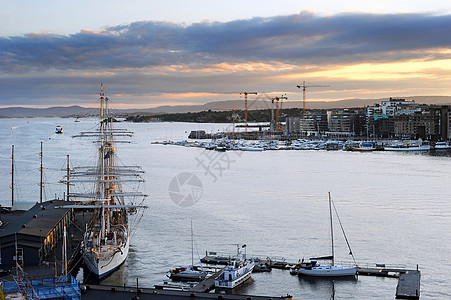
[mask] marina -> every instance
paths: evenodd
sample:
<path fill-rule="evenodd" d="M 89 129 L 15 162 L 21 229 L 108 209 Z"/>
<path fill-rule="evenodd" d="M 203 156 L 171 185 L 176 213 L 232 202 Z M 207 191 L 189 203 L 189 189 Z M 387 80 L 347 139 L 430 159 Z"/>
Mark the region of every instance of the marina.
<path fill-rule="evenodd" d="M 265 224 L 271 224 L 274 228 L 270 229 L 266 228 L 266 232 L 280 231 L 282 228 L 294 234 L 272 235 L 271 239 L 264 242 L 259 240 L 258 230 L 255 234 L 248 233 L 247 238 L 239 237 L 232 237 L 232 229 L 236 230 L 243 227 L 230 223 L 230 229 L 225 228 L 220 236 L 213 231 L 208 229 L 210 226 L 197 230 L 196 228 L 195 256 L 198 251 L 205 253 L 206 245 L 212 244 L 212 249 L 217 249 L 221 251 L 232 250 L 233 247 L 227 244 L 232 244 L 238 240 L 245 240 L 248 246 L 254 252 L 258 252 L 265 253 L 265 255 L 252 255 L 248 254 L 248 257 L 257 257 L 266 262 L 266 258 L 271 258 L 273 268 L 272 272 L 264 273 L 253 273 L 252 278 L 235 292 L 244 295 L 256 295 L 278 297 L 288 294 L 293 295 L 295 299 L 298 298 L 308 297 L 314 299 L 318 296 L 318 299 L 327 294 L 328 287 L 327 282 L 319 281 L 314 281 L 296 276 L 289 275 L 289 267 L 298 263 L 301 258 L 308 257 L 306 253 L 319 254 L 322 247 L 318 248 L 307 239 L 309 232 L 302 232 L 302 243 L 294 243 L 297 235 L 294 228 L 299 228 L 296 223 L 300 222 L 303 226 L 308 228 L 309 224 L 304 224 L 302 219 L 297 218 L 291 213 L 284 208 L 293 207 L 288 199 L 296 196 L 290 191 L 283 199 L 280 198 L 283 204 L 280 208 L 269 205 L 269 203 L 259 203 L 267 209 L 263 210 L 259 209 L 259 213 L 254 216 L 249 214 L 245 211 L 234 211 L 234 215 L 237 215 L 240 220 L 250 219 L 259 228 L 265 228 Z M 177 222 L 178 226 L 174 226 L 161 218 L 164 216 L 152 215 L 156 220 L 152 221 L 155 232 L 164 232 L 164 235 L 156 236 L 148 230 L 149 226 L 144 225 L 143 231 L 138 230 L 138 242 L 140 246 L 137 249 L 132 243 L 130 249 L 129 260 L 113 274 L 101 282 L 102 285 L 122 287 L 124 282 L 128 286 L 132 286 L 137 277 L 140 277 L 140 282 L 143 287 L 162 286 L 161 282 L 166 277 L 165 272 L 172 267 L 185 261 L 182 257 L 187 257 L 189 252 L 188 247 L 180 247 L 180 242 L 178 246 L 169 237 L 174 237 L 182 231 L 186 237 L 186 244 L 190 243 L 190 227 L 182 224 L 186 222 L 186 217 Z M 384 298 L 393 298 L 396 296 L 395 291 L 399 280 L 398 276 L 404 273 L 402 270 L 406 270 L 410 272 L 413 269 L 407 268 L 398 268 L 385 263 L 385 268 L 380 264 L 367 265 L 369 262 L 374 261 L 395 262 L 404 263 L 408 265 L 415 265 L 419 262 L 421 269 L 421 296 L 427 295 L 433 293 L 428 283 L 431 279 L 429 266 L 422 266 L 422 260 L 416 259 L 416 255 L 404 257 L 400 256 L 396 258 L 382 255 L 378 252 L 368 252 L 359 241 L 361 238 L 353 225 L 345 221 L 350 217 L 342 208 L 339 212 L 344 213 L 343 220 L 348 233 L 349 228 L 351 241 L 354 251 L 355 243 L 357 246 L 358 259 L 359 266 L 369 266 L 365 268 L 361 267 L 357 270 L 359 275 L 358 280 L 360 288 L 356 290 L 352 281 L 346 281 L 335 283 L 335 290 L 338 298 L 351 298 L 350 293 L 356 293 L 357 297 L 362 297 L 367 293 L 372 293 L 375 291 Z M 238 200 L 227 200 L 232 202 L 230 203 L 226 202 L 219 192 L 224 180 L 228 181 L 233 178 L 224 170 L 222 177 L 218 175 L 218 181 L 214 183 L 214 178 L 203 175 L 202 168 L 199 172 L 195 172 L 201 177 L 204 185 L 205 198 L 214 199 L 207 196 L 215 194 L 217 199 L 204 202 L 202 206 L 194 205 L 199 212 L 189 208 L 178 208 L 168 198 L 166 202 L 160 200 L 156 200 L 156 205 L 160 207 L 160 210 L 166 210 L 166 213 L 172 221 L 177 220 L 176 215 L 182 213 L 189 216 L 193 216 L 194 227 L 197 228 L 197 218 L 206 215 L 221 219 L 221 214 L 229 215 L 225 208 L 239 203 Z M 270 159 L 276 159 L 280 160 L 284 156 L 288 155 L 291 161 L 295 161 L 299 159 L 298 154 L 306 155 L 304 163 L 304 166 L 308 168 L 308 160 L 318 158 L 320 153 L 324 153 L 320 157 L 327 160 L 324 163 L 331 163 L 332 159 L 340 158 L 345 163 L 351 164 L 351 159 L 357 159 L 358 153 L 343 151 L 263 151 L 262 155 Z M 156 261 L 152 263 L 154 266 L 151 271 L 146 266 L 140 265 L 146 261 L 146 255 L 159 255 L 152 251 L 152 254 L 146 250 L 156 246 L 149 246 L 145 239 L 150 236 L 152 240 L 169 246 L 173 255 L 164 263 Z M 196 169 L 197 162 L 195 158 L 200 154 L 200 151 L 193 151 L 186 148 L 174 147 L 167 147 L 163 145 L 153 145 L 149 140 L 146 146 L 137 151 L 143 151 L 148 146 L 152 154 L 158 157 L 157 150 L 166 152 L 167 155 L 182 155 L 191 157 L 188 162 L 192 159 L 193 170 Z M 315 215 L 324 209 L 324 206 L 319 207 L 314 203 L 308 203 L 312 196 L 301 198 L 299 205 L 303 208 L 308 207 L 308 218 L 310 221 L 315 219 Z M 242 164 L 248 165 L 249 160 L 256 162 L 257 160 L 256 156 L 244 153 L 246 160 L 239 156 L 235 157 L 236 162 L 232 163 L 228 171 L 232 173 L 239 172 L 243 168 Z M 401 156 L 398 154 L 391 154 L 404 161 L 414 159 L 418 164 L 425 160 L 430 163 L 436 160 L 444 161 L 440 157 L 417 155 Z M 389 153 L 384 153 L 384 151 L 376 151 L 371 156 L 365 155 L 365 160 L 376 161 L 380 162 L 379 158 L 389 159 Z M 357 199 L 357 194 L 356 185 L 352 185 L 346 189 L 347 195 L 351 199 Z M 269 193 L 269 189 L 266 189 L 256 181 L 263 178 L 257 175 L 257 178 L 250 179 L 256 190 L 261 189 Z M 375 198 L 370 192 L 369 197 L 375 203 L 384 207 L 391 206 L 381 198 Z M 333 188 L 336 201 L 342 199 L 344 193 L 335 186 Z M 142 140 L 149 133 L 144 126 L 140 126 L 138 137 Z M 305 193 L 312 195 L 316 195 L 316 199 L 324 198 L 324 193 L 320 194 L 316 194 L 312 189 L 305 187 Z M 222 255 L 218 252 L 208 251 L 210 257 L 220 256 L 228 260 L 228 255 Z M 211 226 L 217 226 L 214 218 L 204 218 L 205 222 Z M 59 136 L 64 137 L 70 130 L 70 126 L 61 122 L 64 126 L 65 130 L 64 134 Z M 228 195 L 227 199 L 240 199 L 234 191 L 231 191 L 232 195 Z M 285 215 L 283 224 L 277 221 L 276 216 Z M 364 272 L 369 273 L 370 268 L 372 273 L 380 276 L 363 276 Z M 254 196 L 247 194 L 250 201 L 258 201 Z M 221 208 L 216 212 L 211 209 L 213 204 Z M 304 209 L 292 211 L 294 214 L 302 213 Z M 375 234 L 375 239 L 380 241 L 382 235 Z M 164 229 L 158 225 L 158 221 L 166 225 Z M 84 123 L 82 122 L 71 122 L 76 126 Z M 374 241 L 368 240 L 364 243 L 372 245 Z M 158 183 L 160 179 L 154 176 L 151 177 Z M 337 171 L 336 167 L 332 164 L 332 172 Z M 17 154 L 17 149 L 21 149 L 20 145 L 16 149 L 16 158 L 21 156 Z M 343 251 L 342 246 L 339 244 L 338 252 Z M 275 285 L 279 287 L 276 289 L 267 287 Z M 61 193 L 67 189 L 62 185 Z M 132 274 L 147 274 L 144 276 L 137 276 Z M 156 168 L 161 172 L 163 165 Z M 317 286 L 316 292 L 313 292 L 313 286 Z M 320 223 L 316 222 L 315 224 L 319 224 L 324 222 L 323 216 Z M 285 223 L 289 224 L 293 229 L 288 228 Z M 64 157 L 64 151 L 61 151 L 61 157 Z M 236 179 L 232 180 L 236 186 L 237 185 Z M 391 230 L 392 235 L 396 235 L 395 231 Z M 319 230 L 315 233 L 318 234 L 324 230 Z M 292 177 L 288 173 L 283 176 Z M 401 218 L 407 222 L 405 218 L 401 214 Z M 162 139 L 157 136 L 152 139 Z M 429 210 L 436 209 L 432 207 L 428 207 Z M 277 181 L 278 183 L 283 185 L 282 181 Z M 357 235 L 357 242 L 353 241 Z M 408 249 L 402 253 L 409 253 Z M 360 216 L 355 215 L 358 221 Z M 397 251 L 392 251 L 393 256 Z M 400 199 L 396 195 L 394 199 Z M 133 270 L 129 266 L 134 265 Z M 377 269 L 376 265 L 382 266 Z M 315 297 L 312 295 L 320 293 Z M 306 180 L 302 175 L 301 179 Z M 327 238 L 324 240 L 327 245 Z M 393 272 L 397 269 L 400 272 Z M 319 163 L 319 168 L 323 164 Z M 162 189 L 165 184 L 161 184 Z M 161 188 L 157 188 L 157 193 Z M 143 224 L 148 224 L 146 220 Z M 429 272 L 424 273 L 429 268 Z M 281 255 L 287 258 L 285 260 Z M 300 176 L 298 172 L 296 176 Z M 263 196 L 259 192 L 258 195 Z M 393 199 L 392 195 L 389 199 Z M 275 247 L 276 243 L 279 247 Z M 160 256 L 163 262 L 163 257 Z M 379 281 L 383 278 L 384 281 Z"/>

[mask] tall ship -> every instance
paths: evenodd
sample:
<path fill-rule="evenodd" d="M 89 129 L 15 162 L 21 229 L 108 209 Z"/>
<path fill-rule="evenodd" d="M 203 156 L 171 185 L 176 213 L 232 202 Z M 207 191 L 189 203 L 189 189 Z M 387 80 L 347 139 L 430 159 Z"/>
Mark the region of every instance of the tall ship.
<path fill-rule="evenodd" d="M 63 181 L 68 185 L 67 190 L 68 199 L 77 200 L 73 208 L 92 212 L 92 219 L 87 226 L 84 234 L 82 252 L 84 263 L 88 269 L 100 279 L 104 278 L 119 268 L 126 260 L 129 250 L 131 229 L 129 225 L 129 215 L 134 214 L 139 210 L 146 207 L 142 204 L 147 196 L 138 192 L 126 192 L 122 190 L 122 183 L 137 183 L 145 181 L 141 177 L 144 172 L 139 166 L 127 166 L 117 165 L 117 156 L 115 144 L 130 141 L 123 140 L 134 136 L 129 130 L 113 128 L 114 120 L 109 107 L 109 100 L 104 91 L 103 84 L 101 84 L 100 101 L 100 119 L 96 130 L 88 132 L 82 132 L 74 137 L 93 137 L 97 143 L 97 156 L 95 165 L 70 168 L 68 163 L 67 178 Z M 78 183 L 90 186 L 90 191 L 86 193 L 69 193 L 69 185 Z"/>

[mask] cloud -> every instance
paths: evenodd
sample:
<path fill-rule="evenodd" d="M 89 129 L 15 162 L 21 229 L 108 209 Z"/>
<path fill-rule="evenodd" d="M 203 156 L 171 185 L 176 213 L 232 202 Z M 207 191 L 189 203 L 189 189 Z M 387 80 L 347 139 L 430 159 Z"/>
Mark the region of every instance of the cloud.
<path fill-rule="evenodd" d="M 330 64 L 357 61 L 361 62 L 390 61 L 404 59 L 422 59 L 434 57 L 435 53 L 424 54 L 418 50 L 445 49 L 451 47 L 451 15 L 439 16 L 423 14 L 404 14 L 382 15 L 356 13 L 327 16 L 318 16 L 311 13 L 304 12 L 296 15 L 265 18 L 255 18 L 222 23 L 216 22 L 197 23 L 187 26 L 165 22 L 139 22 L 108 28 L 100 32 L 84 31 L 67 36 L 47 34 L 30 34 L 22 36 L 0 38 L 0 69 L 2 73 L 15 72 L 22 72 L 32 69 L 68 69 L 137 68 L 181 64 L 194 65 L 226 62 L 230 63 L 259 62 L 270 60 L 286 63 Z M 451 55 L 437 52 L 441 57 Z"/>
<path fill-rule="evenodd" d="M 306 73 L 322 81 L 332 78 L 336 81 L 345 80 L 352 70 L 354 83 L 359 81 L 359 73 L 353 65 L 382 64 L 416 61 L 432 62 L 451 59 L 451 34 L 451 15 L 411 14 L 383 14 L 351 13 L 322 16 L 307 12 L 292 15 L 247 19 L 228 22 L 206 22 L 187 25 L 165 22 L 144 21 L 106 28 L 97 32 L 85 30 L 69 35 L 43 34 L 31 33 L 24 36 L 0 37 L 0 104 L 39 103 L 45 98 L 57 102 L 63 95 L 67 102 L 85 101 L 97 92 L 97 84 L 102 81 L 108 81 L 110 85 L 122 86 L 119 93 L 137 98 L 142 103 L 145 94 L 201 92 L 209 92 L 226 89 L 276 91 L 285 90 Z M 431 66 L 431 73 L 448 74 L 450 70 L 440 70 L 441 65 L 436 63 Z M 368 75 L 364 78 L 369 80 L 372 76 Z M 346 89 L 353 90 L 347 84 Z"/>

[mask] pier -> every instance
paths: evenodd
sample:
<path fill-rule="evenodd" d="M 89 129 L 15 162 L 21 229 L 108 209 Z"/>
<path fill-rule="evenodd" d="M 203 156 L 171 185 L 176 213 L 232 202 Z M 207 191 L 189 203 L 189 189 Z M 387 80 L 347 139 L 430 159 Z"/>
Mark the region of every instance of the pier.
<path fill-rule="evenodd" d="M 263 299 L 267 300 L 270 299 L 293 299 L 289 295 L 280 297 L 266 296 L 223 294 L 206 293 L 190 291 L 174 291 L 146 288 L 142 288 L 136 287 L 132 288 L 123 286 L 84 285 L 83 285 L 81 288 L 82 292 L 82 299 L 92 300 L 103 299 L 115 300 L 132 299 L 144 299 L 142 300 L 169 299 L 179 300 L 188 299 L 197 299 L 201 300 L 206 299 L 228 299 L 232 300 Z"/>
<path fill-rule="evenodd" d="M 398 278 L 398 283 L 396 289 L 396 299 L 419 299 L 420 295 L 420 283 L 421 271 L 418 270 L 418 264 L 416 269 L 407 269 L 405 265 L 385 264 L 367 264 L 358 266 L 356 275 L 365 276 L 370 276 L 394 278 Z M 248 257 L 253 259 L 256 261 L 264 261 L 268 263 L 271 268 L 286 269 L 295 268 L 299 268 L 299 263 L 288 260 L 282 257 L 272 257 L 261 255 L 248 255 Z M 233 256 L 226 254 L 222 254 L 215 252 L 209 252 L 207 251 L 205 256 L 201 260 L 202 262 L 212 264 L 227 264 L 227 261 Z M 266 260 L 261 259 L 260 257 L 266 257 Z M 196 287 L 201 288 L 200 283 Z"/>
<path fill-rule="evenodd" d="M 198 284 L 192 288 L 191 289 L 190 291 L 195 292 L 207 292 L 213 289 L 215 284 L 215 278 L 221 273 L 222 269 L 214 273 Z"/>
<path fill-rule="evenodd" d="M 396 291 L 396 299 L 420 299 L 420 271 L 416 270 L 410 270 L 400 274 Z"/>

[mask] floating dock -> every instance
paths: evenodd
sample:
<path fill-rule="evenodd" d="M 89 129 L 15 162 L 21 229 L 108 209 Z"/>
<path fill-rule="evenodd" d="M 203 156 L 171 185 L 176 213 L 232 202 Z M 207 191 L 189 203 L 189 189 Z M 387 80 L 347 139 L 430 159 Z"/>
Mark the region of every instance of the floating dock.
<path fill-rule="evenodd" d="M 396 291 L 396 299 L 420 299 L 420 271 L 416 270 L 410 270 L 400 274 Z"/>
<path fill-rule="evenodd" d="M 221 273 L 222 269 L 217 272 L 213 273 L 212 275 L 208 277 L 204 280 L 192 288 L 191 289 L 190 291 L 195 292 L 207 292 L 213 289 L 215 284 L 215 278 Z"/>

